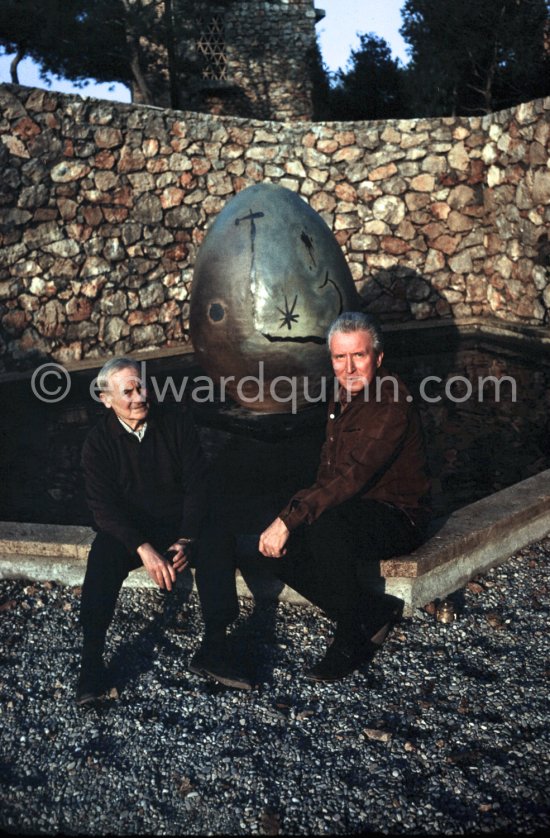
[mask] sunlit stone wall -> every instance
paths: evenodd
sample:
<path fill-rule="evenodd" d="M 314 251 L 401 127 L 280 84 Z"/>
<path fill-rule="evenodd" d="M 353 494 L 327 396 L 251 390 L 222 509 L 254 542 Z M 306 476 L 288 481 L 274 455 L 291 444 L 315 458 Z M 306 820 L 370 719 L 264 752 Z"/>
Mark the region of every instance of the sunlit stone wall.
<path fill-rule="evenodd" d="M 8 85 L 0 87 L 0 369 L 31 367 L 46 356 L 67 364 L 132 351 L 167 349 L 188 344 L 188 313 L 194 262 L 209 224 L 231 196 L 250 184 L 270 180 L 297 192 L 325 219 L 343 249 L 366 307 L 388 321 L 490 317 L 523 324 L 546 325 L 550 303 L 548 230 L 550 187 L 548 148 L 550 98 L 486 116 L 348 123 L 268 122 L 105 102 Z"/>

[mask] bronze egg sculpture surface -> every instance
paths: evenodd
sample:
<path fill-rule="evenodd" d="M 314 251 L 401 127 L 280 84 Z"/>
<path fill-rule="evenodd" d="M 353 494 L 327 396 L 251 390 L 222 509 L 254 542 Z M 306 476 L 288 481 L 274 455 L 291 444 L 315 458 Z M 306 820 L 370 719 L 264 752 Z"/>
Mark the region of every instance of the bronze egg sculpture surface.
<path fill-rule="evenodd" d="M 263 412 L 291 412 L 318 401 L 332 376 L 325 336 L 331 323 L 342 311 L 359 309 L 359 299 L 351 274 L 339 245 L 321 216 L 294 192 L 274 184 L 258 184 L 245 189 L 228 201 L 211 226 L 199 251 L 194 273 L 190 310 L 190 331 L 197 359 L 203 370 L 234 400 L 251 410 Z"/>

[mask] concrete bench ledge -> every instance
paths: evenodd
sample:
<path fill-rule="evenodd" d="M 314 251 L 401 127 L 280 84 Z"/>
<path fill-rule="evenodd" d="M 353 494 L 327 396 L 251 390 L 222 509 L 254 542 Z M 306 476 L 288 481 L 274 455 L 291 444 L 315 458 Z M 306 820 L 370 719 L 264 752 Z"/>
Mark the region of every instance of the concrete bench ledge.
<path fill-rule="evenodd" d="M 393 558 L 380 563 L 386 591 L 403 599 L 405 603 L 404 613 L 409 616 L 414 609 L 457 590 L 478 574 L 503 561 L 519 549 L 544 537 L 550 530 L 550 469 L 454 512 L 444 521 L 435 522 L 439 528 L 426 543 L 410 555 Z"/>
<path fill-rule="evenodd" d="M 35 556 L 52 557 L 60 560 L 67 559 L 77 559 L 86 560 L 94 535 L 92 528 L 82 526 L 54 525 L 13 522 L 0 522 L 0 556 L 17 556 L 31 554 Z"/>
<path fill-rule="evenodd" d="M 435 523 L 433 534 L 425 544 L 410 555 L 397 557 L 380 562 L 380 572 L 386 591 L 404 599 L 406 614 L 436 598 L 440 598 L 463 586 L 472 577 L 507 558 L 518 549 L 545 536 L 550 530 L 550 469 L 456 511 Z M 83 580 L 86 558 L 95 533 L 88 527 L 8 522 L 0 522 L 0 578 L 28 578 L 38 580 L 51 580 L 70 585 L 80 585 Z M 293 603 L 306 602 L 298 593 L 273 582 L 272 595 Z M 149 586 L 153 584 L 143 569 L 131 574 L 126 583 L 133 587 Z M 250 595 L 250 588 L 239 573 L 237 580 L 239 595 Z M 264 596 L 270 596 L 269 586 L 262 582 L 259 588 Z"/>
<path fill-rule="evenodd" d="M 494 542 L 548 514 L 550 527 L 550 469 L 533 477 L 502 490 L 454 512 L 447 517 L 435 521 L 432 526 L 432 536 L 420 548 L 409 555 L 392 558 L 381 562 L 381 574 L 385 577 L 419 577 L 440 566 L 465 555 L 480 547 Z"/>

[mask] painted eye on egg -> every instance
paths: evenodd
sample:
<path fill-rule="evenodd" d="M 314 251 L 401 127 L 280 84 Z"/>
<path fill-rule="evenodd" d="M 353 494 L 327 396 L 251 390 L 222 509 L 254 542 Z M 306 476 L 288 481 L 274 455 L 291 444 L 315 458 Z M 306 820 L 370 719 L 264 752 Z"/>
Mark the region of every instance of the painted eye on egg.
<path fill-rule="evenodd" d="M 209 318 L 214 322 L 219 322 L 223 319 L 225 315 L 225 311 L 224 306 L 220 303 L 211 303 L 208 314 Z"/>

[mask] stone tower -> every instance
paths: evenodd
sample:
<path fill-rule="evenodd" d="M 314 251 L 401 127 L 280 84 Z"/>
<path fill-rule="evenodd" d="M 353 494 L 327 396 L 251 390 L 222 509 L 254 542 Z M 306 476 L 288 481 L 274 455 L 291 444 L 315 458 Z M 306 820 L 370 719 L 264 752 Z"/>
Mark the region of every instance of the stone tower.
<path fill-rule="evenodd" d="M 314 0 L 139 0 L 144 6 L 155 7 L 163 34 L 162 38 L 140 39 L 140 46 L 147 59 L 146 81 L 156 105 L 213 113 L 282 121 L 309 120 L 312 115 L 312 65 L 316 41 L 315 24 L 324 17 L 324 12 L 314 8 Z M 178 87 L 170 86 L 169 66 L 177 68 Z M 144 101 L 137 87 L 133 90 L 135 102 Z"/>

